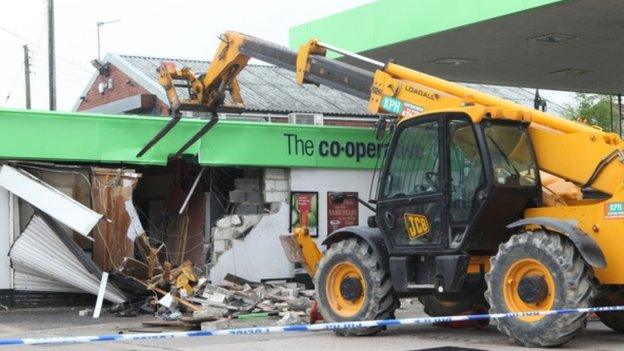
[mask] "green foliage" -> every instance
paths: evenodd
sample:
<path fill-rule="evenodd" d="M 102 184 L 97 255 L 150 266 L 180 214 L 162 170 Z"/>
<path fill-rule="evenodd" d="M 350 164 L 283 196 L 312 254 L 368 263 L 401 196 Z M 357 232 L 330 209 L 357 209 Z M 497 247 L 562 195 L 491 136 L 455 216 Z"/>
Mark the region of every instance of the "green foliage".
<path fill-rule="evenodd" d="M 575 95 L 576 105 L 567 105 L 564 113 L 565 117 L 580 122 L 601 127 L 603 130 L 608 131 L 618 132 L 617 123 L 618 118 L 617 109 L 612 104 L 611 97 L 609 96 L 592 94 L 584 94 L 580 93 Z M 611 127 L 612 115 L 613 113 L 613 125 Z"/>

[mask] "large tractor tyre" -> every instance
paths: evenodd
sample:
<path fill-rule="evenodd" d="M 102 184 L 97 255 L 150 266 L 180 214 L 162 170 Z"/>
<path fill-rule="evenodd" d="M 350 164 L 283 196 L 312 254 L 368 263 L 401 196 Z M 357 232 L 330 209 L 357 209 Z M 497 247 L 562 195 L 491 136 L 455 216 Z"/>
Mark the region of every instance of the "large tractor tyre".
<path fill-rule="evenodd" d="M 426 314 L 432 317 L 449 316 L 460 315 L 475 312 L 481 310 L 486 310 L 488 305 L 484 298 L 483 293 L 479 294 L 472 294 L 464 296 L 460 298 L 453 298 L 441 297 L 434 295 L 427 295 L 419 297 L 419 301 L 423 304 L 424 309 L 423 309 Z"/>
<path fill-rule="evenodd" d="M 600 289 L 598 295 L 594 300 L 594 306 L 602 307 L 607 306 L 624 305 L 624 290 L 618 287 L 613 289 L 607 288 Z M 620 311 L 615 311 L 611 312 L 596 312 L 602 323 L 613 330 L 619 333 L 624 333 L 624 312 Z"/>
<path fill-rule="evenodd" d="M 319 311 L 326 322 L 337 322 L 367 320 L 374 320 L 394 318 L 394 312 L 399 303 L 388 272 L 382 268 L 379 255 L 365 242 L 355 239 L 347 239 L 333 244 L 325 254 L 319 264 L 315 278 L 316 294 Z M 376 334 L 381 331 L 381 327 L 349 329 L 334 331 L 339 335 L 354 335 L 359 336 Z"/>
<path fill-rule="evenodd" d="M 538 231 L 514 235 L 505 243 L 500 245 L 498 253 L 491 260 L 491 270 L 486 275 L 487 290 L 485 296 L 490 306 L 490 313 L 525 312 L 571 308 L 582 308 L 591 306 L 593 287 L 590 271 L 572 243 L 560 235 Z M 538 347 L 556 346 L 566 343 L 584 330 L 587 322 L 587 314 L 571 313 L 570 314 L 538 315 L 496 319 L 498 329 L 515 341 L 525 346 Z"/>

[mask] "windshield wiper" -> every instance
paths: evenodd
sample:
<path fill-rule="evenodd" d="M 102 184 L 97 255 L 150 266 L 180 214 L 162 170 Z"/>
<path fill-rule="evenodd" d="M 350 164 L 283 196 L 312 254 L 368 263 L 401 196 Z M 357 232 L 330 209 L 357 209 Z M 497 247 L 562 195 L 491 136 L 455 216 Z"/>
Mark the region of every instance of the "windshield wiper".
<path fill-rule="evenodd" d="M 491 136 L 487 136 L 490 140 L 496 147 L 506 162 L 514 171 L 519 178 L 520 176 L 520 174 L 516 167 L 513 165 L 503 150 L 500 146 Z"/>

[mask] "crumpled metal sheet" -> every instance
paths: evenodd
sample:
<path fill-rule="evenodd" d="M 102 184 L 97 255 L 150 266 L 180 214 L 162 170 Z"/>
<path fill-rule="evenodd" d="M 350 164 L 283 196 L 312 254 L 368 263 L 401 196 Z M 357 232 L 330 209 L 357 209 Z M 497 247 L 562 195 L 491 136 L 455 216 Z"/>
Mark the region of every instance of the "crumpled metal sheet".
<path fill-rule="evenodd" d="M 14 269 L 19 272 L 22 267 L 25 273 L 38 276 L 96 295 L 99 289 L 100 281 L 98 274 L 89 272 L 85 266 L 51 228 L 41 216 L 34 215 L 26 228 L 14 242 L 9 253 Z M 112 284 L 108 284 L 104 298 L 112 303 L 123 303 L 126 299 L 124 294 Z"/>

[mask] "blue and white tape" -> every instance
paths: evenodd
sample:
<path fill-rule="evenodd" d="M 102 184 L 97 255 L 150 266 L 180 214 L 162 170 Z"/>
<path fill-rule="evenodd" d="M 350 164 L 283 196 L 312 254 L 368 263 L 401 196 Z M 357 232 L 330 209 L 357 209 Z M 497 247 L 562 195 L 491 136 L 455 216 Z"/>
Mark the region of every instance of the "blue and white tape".
<path fill-rule="evenodd" d="M 78 336 L 36 338 L 12 338 L 0 339 L 0 346 L 11 345 L 28 345 L 82 343 L 108 341 L 153 340 L 163 339 L 196 337 L 219 336 L 253 335 L 274 333 L 320 331 L 347 329 L 383 326 L 416 325 L 468 321 L 474 321 L 509 318 L 528 316 L 599 312 L 624 311 L 624 305 L 619 306 L 579 308 L 543 311 L 467 315 L 440 317 L 428 317 L 397 319 L 357 321 L 312 324 L 304 325 L 257 327 L 202 331 L 171 332 L 157 333 L 116 334 L 106 335 Z"/>

